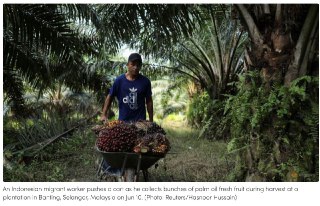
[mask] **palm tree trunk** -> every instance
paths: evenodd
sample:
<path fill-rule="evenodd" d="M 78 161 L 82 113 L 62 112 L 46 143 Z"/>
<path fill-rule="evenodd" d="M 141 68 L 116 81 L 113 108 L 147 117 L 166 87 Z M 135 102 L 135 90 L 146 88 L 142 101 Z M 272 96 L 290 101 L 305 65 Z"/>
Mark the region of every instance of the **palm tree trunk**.
<path fill-rule="evenodd" d="M 311 34 L 313 29 L 318 22 L 318 16 L 319 12 L 318 9 L 318 5 L 311 5 L 309 9 L 307 17 L 301 30 L 301 32 L 298 40 L 295 47 L 294 51 L 293 60 L 289 66 L 288 70 L 285 75 L 285 85 L 289 85 L 293 80 L 299 77 L 299 71 L 304 58 L 306 58 L 307 46 L 309 41 L 313 41 L 313 39 L 310 39 Z"/>

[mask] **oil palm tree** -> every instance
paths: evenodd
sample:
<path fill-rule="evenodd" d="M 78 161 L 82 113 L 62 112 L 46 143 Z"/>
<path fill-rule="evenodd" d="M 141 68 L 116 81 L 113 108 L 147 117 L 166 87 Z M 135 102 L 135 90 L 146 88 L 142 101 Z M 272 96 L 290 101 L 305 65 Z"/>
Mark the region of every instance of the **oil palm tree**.
<path fill-rule="evenodd" d="M 223 15 L 220 15 L 211 8 L 207 6 L 205 9 L 208 19 L 203 22 L 202 31 L 195 34 L 188 38 L 177 47 L 177 52 L 175 56 L 175 60 L 180 63 L 181 69 L 178 68 L 179 71 L 187 74 L 194 80 L 199 83 L 204 90 L 206 90 L 212 99 L 217 99 L 219 96 L 227 91 L 227 85 L 231 82 L 236 80 L 237 74 L 241 73 L 244 67 L 243 57 L 245 45 L 247 38 L 246 33 L 240 29 L 238 22 L 230 19 L 231 9 L 229 5 L 228 9 L 225 8 Z"/>
<path fill-rule="evenodd" d="M 319 5 L 313 4 L 284 4 L 270 5 L 266 4 L 252 5 L 235 4 L 235 8 L 242 23 L 246 27 L 251 41 L 246 52 L 246 62 L 249 64 L 248 69 L 258 71 L 263 80 L 260 89 L 267 95 L 271 95 L 277 92 L 277 87 L 282 86 L 283 91 L 287 91 L 295 87 L 298 78 L 306 75 L 318 77 L 319 73 Z M 319 138 L 310 134 L 310 130 L 319 126 L 318 121 L 311 121 L 306 125 L 304 118 L 312 115 L 318 116 L 318 95 L 311 94 L 319 89 L 315 84 L 305 91 L 308 98 L 298 98 L 295 100 L 289 99 L 293 102 L 303 101 L 304 108 L 297 109 L 293 106 L 286 109 L 289 114 L 284 118 L 275 111 L 269 112 L 267 118 L 273 121 L 254 127 L 243 128 L 244 134 L 236 134 L 234 140 L 240 137 L 246 142 L 239 144 L 237 148 L 247 147 L 248 150 L 239 151 L 239 156 L 244 155 L 239 160 L 236 167 L 241 168 L 239 173 L 244 174 L 241 181 L 245 179 L 248 181 L 260 181 L 268 179 L 271 175 L 273 181 L 277 179 L 284 181 L 297 181 L 298 172 L 294 168 L 296 166 L 302 171 L 306 171 L 310 177 L 315 174 L 315 178 L 318 182 L 318 175 L 313 168 L 317 168 L 319 163 L 316 157 L 318 153 L 318 144 Z M 284 127 L 280 128 L 276 126 L 282 121 Z M 262 101 L 261 105 L 266 102 L 260 96 L 258 101 Z M 282 138 L 288 138 L 288 142 L 282 141 Z M 308 165 L 303 165 L 308 157 Z M 280 98 L 277 97 L 277 101 L 283 103 Z M 295 142 L 302 142 L 297 147 Z M 253 84 L 247 82 L 252 89 Z M 260 114 L 253 110 L 252 114 Z M 312 151 L 306 154 L 305 150 Z M 239 108 L 245 108 L 241 104 Z M 250 137 L 245 135 L 250 133 Z M 291 165 L 295 166 L 290 168 Z"/>
<path fill-rule="evenodd" d="M 44 4 L 5 4 L 3 7 L 4 14 L 3 39 L 3 49 L 4 53 L 3 58 L 4 91 L 7 102 L 13 102 L 13 107 L 18 113 L 22 113 L 21 107 L 23 103 L 24 83 L 30 84 L 33 88 L 37 88 L 43 91 L 51 85 L 58 81 L 74 89 L 80 89 L 84 86 L 91 86 L 92 81 L 87 81 L 88 77 L 93 78 L 98 78 L 94 74 L 90 76 L 84 57 L 91 57 L 97 54 L 96 50 L 99 45 L 99 41 L 95 35 L 88 35 L 80 30 L 79 24 L 90 20 L 97 25 L 97 21 L 93 11 L 89 5 L 66 5 Z M 90 30 L 85 31 L 90 33 Z"/>

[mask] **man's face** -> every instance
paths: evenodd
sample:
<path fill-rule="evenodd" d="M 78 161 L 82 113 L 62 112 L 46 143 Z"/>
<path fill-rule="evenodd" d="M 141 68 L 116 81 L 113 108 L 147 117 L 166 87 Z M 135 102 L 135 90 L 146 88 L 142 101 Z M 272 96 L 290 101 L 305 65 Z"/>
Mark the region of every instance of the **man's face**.
<path fill-rule="evenodd" d="M 136 61 L 130 61 L 127 63 L 128 71 L 130 75 L 136 76 L 138 75 L 142 65 L 138 60 L 134 60 Z"/>

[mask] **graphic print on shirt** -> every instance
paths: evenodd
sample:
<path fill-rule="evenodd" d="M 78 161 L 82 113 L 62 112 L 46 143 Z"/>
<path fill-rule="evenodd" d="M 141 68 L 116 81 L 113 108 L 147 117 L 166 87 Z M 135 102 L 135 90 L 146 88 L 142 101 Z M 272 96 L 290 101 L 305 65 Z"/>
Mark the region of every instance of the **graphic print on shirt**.
<path fill-rule="evenodd" d="M 130 90 L 129 96 L 124 97 L 123 99 L 123 103 L 128 104 L 130 108 L 130 109 L 134 110 L 138 109 L 137 96 L 137 89 L 133 87 L 128 89 Z"/>

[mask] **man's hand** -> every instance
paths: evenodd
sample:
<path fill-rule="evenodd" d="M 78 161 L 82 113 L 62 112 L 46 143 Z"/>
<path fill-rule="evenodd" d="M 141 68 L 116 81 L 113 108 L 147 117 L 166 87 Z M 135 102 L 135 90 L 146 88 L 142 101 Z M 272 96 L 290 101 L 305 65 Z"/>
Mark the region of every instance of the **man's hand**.
<path fill-rule="evenodd" d="M 106 116 L 107 115 L 101 115 L 100 120 L 100 122 L 101 120 L 104 124 L 108 122 L 108 120 Z"/>

